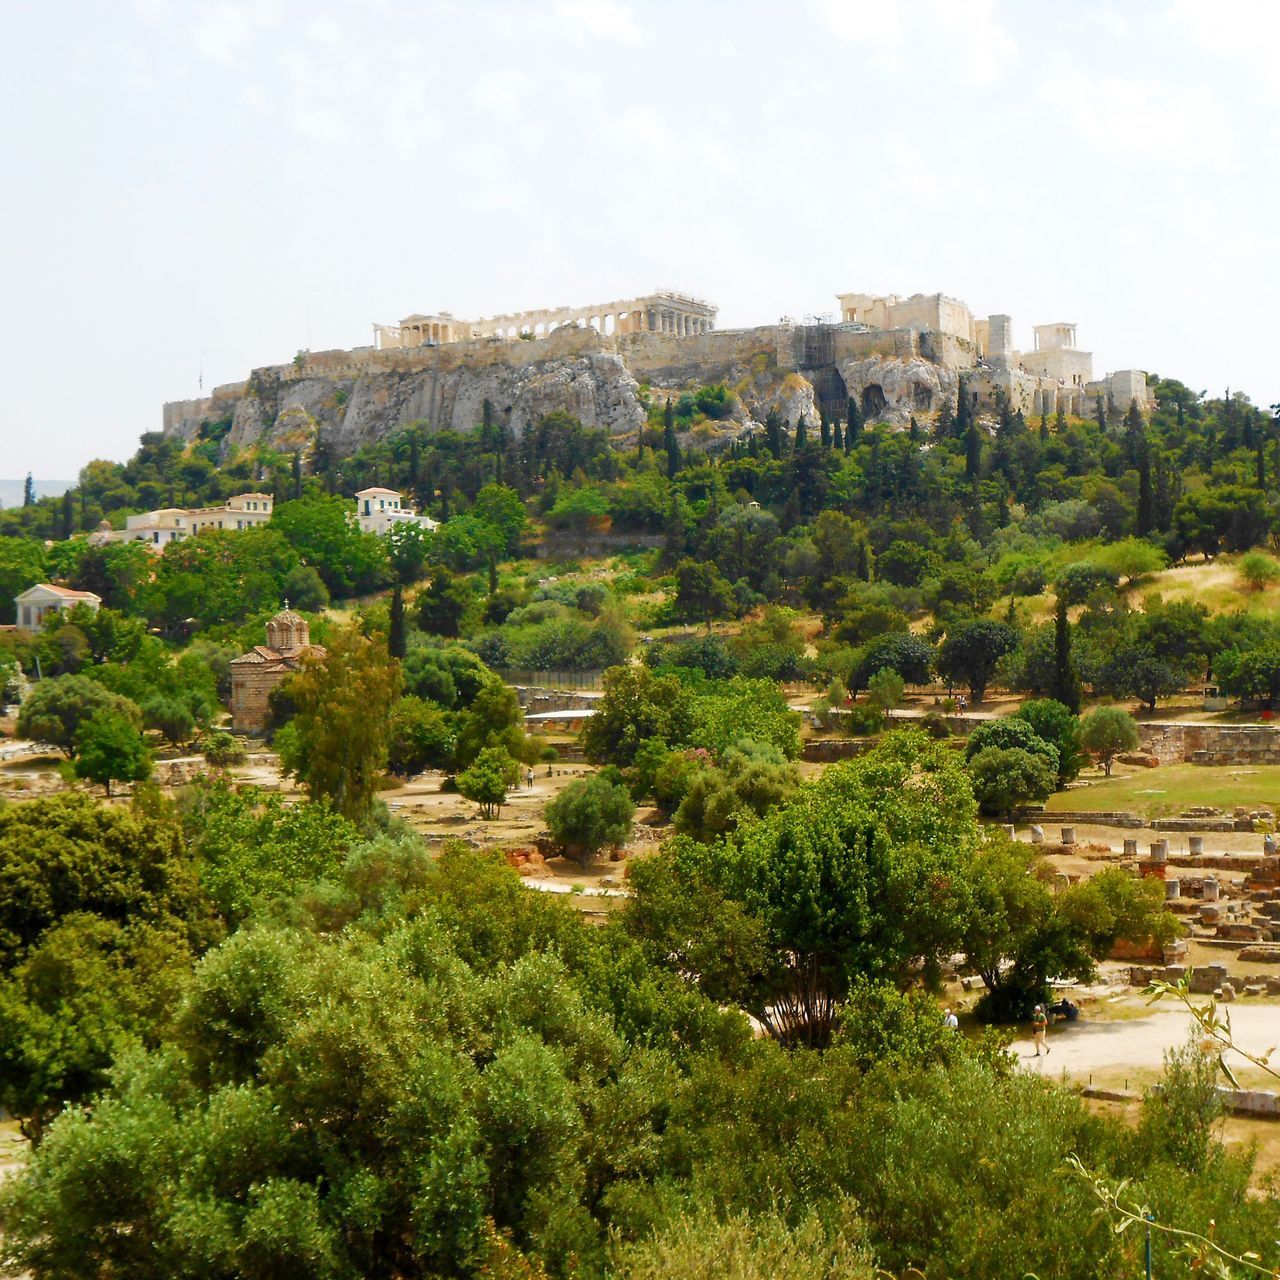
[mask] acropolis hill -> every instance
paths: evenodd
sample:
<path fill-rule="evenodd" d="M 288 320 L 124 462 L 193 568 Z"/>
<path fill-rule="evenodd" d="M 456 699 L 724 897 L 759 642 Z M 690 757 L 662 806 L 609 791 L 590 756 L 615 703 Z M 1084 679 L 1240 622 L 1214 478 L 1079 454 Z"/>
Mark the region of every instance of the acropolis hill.
<path fill-rule="evenodd" d="M 841 319 L 716 330 L 717 307 L 690 295 L 664 290 L 592 306 L 547 308 L 466 321 L 446 312 L 410 315 L 395 325 L 374 325 L 374 345 L 348 350 L 299 353 L 291 363 L 254 369 L 247 381 L 218 387 L 209 397 L 165 404 L 164 430 L 190 439 L 206 421 L 229 421 L 228 446 L 265 439 L 279 448 L 300 447 L 319 436 L 344 453 L 418 420 L 464 432 L 480 421 L 486 399 L 516 433 L 555 409 L 622 436 L 637 432 L 645 420 L 644 388 L 663 393 L 706 383 L 725 382 L 738 396 L 733 419 L 721 425 L 731 433 L 755 429 L 772 409 L 791 422 L 844 413 L 848 397 L 857 397 L 867 419 L 905 424 L 912 415 L 927 420 L 955 395 L 961 374 L 979 409 L 993 409 L 1001 397 L 1027 414 L 1088 413 L 1099 396 L 1118 409 L 1149 404 L 1145 373 L 1126 369 L 1094 379 L 1091 354 L 1076 347 L 1076 324 L 1064 321 L 1035 326 L 1033 350 L 1014 350 L 1010 316 L 975 317 L 965 303 L 942 294 L 883 295 L 838 294 Z"/>

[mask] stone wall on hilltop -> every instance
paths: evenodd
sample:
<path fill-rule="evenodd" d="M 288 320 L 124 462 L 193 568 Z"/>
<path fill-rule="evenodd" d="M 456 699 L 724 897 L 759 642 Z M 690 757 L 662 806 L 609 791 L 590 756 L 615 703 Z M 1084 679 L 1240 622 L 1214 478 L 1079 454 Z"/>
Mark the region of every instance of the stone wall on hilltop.
<path fill-rule="evenodd" d="M 266 442 L 280 449 L 304 448 L 318 436 L 343 455 L 420 420 L 438 429 L 471 430 L 481 421 L 485 399 L 518 437 L 543 416 L 559 409 L 619 437 L 633 436 L 645 421 L 642 382 L 652 395 L 675 394 L 704 383 L 724 382 L 738 397 L 732 417 L 716 428 L 730 435 L 759 426 L 772 408 L 794 424 L 802 414 L 815 426 L 818 414 L 812 382 L 796 369 L 794 326 L 782 325 L 685 337 L 654 333 L 602 336 L 593 330 L 565 328 L 535 342 L 482 339 L 436 347 L 303 353 L 289 364 L 256 369 L 247 382 L 217 388 L 209 397 L 166 404 L 163 430 L 190 440 L 205 421 L 231 421 L 226 447 Z"/>

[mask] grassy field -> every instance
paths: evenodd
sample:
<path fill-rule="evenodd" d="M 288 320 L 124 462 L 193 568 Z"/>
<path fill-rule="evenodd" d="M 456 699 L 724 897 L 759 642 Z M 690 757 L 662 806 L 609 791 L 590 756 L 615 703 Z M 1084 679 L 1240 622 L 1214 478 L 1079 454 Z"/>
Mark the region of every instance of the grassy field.
<path fill-rule="evenodd" d="M 1089 785 L 1054 794 L 1045 805 L 1048 812 L 1084 810 L 1128 810 L 1152 818 L 1174 816 L 1190 807 L 1211 806 L 1229 811 L 1236 806 L 1280 808 L 1280 765 L 1207 767 L 1185 763 L 1144 769 L 1114 773 L 1110 779 L 1100 778 Z"/>

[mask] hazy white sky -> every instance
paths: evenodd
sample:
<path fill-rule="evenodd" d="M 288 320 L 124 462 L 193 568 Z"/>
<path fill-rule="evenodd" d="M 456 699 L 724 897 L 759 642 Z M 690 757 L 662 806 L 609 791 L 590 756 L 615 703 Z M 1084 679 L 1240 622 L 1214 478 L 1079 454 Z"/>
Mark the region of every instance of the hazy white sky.
<path fill-rule="evenodd" d="M 1135 366 L 1179 376 L 1197 389 L 1242 388 L 1263 404 L 1280 399 L 1274 348 L 1280 80 L 1274 73 L 1280 5 L 1272 0 L 1083 0 L 1052 6 L 1028 0 L 493 0 L 365 0 L 349 3 L 213 0 L 9 0 L 0 7 L 0 39 L 8 54 L 0 89 L 0 475 L 70 476 L 91 457 L 127 458 L 142 431 L 159 428 L 161 405 L 295 353 L 370 342 L 370 323 L 441 308 L 466 317 L 538 305 L 590 303 L 675 286 L 718 302 L 721 328 L 833 310 L 836 291 L 946 291 L 981 313 L 1010 312 L 1023 345 L 1033 323 L 1073 319 L 1098 371 Z"/>

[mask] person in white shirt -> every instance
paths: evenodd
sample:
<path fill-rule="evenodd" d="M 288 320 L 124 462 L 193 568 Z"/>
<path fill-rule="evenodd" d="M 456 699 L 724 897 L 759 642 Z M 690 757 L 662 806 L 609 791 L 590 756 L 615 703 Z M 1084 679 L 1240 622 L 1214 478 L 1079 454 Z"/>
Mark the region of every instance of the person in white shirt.
<path fill-rule="evenodd" d="M 954 1011 L 949 1007 L 945 1010 L 944 1019 L 946 1027 L 954 1032 L 958 1032 L 958 1018 Z"/>

